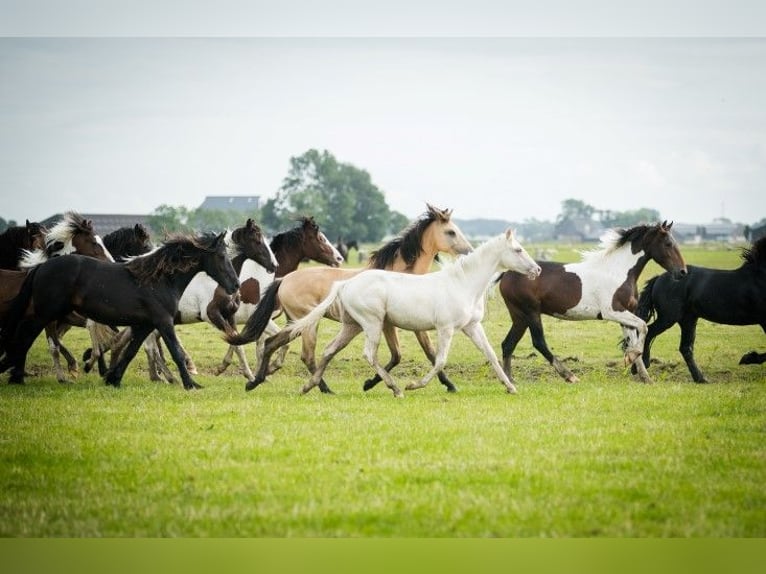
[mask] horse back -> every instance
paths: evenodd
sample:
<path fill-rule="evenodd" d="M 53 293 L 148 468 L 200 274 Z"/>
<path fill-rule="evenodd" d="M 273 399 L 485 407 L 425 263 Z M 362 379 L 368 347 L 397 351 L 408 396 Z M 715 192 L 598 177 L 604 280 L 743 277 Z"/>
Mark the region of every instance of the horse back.
<path fill-rule="evenodd" d="M 280 303 L 288 316 L 294 319 L 302 318 L 328 296 L 331 287 L 334 282 L 348 279 L 360 273 L 362 269 L 351 269 L 324 267 L 309 267 L 296 270 L 286 275 L 282 278 L 278 293 Z"/>
<path fill-rule="evenodd" d="M 529 279 L 526 275 L 513 271 L 506 271 L 502 274 L 499 285 L 499 289 L 507 308 L 511 314 L 541 313 L 551 315 L 563 315 L 570 309 L 576 306 L 582 298 L 582 281 L 578 275 L 567 270 L 563 263 L 547 261 L 537 261 L 542 270 L 541 274 L 534 280 Z"/>
<path fill-rule="evenodd" d="M 766 324 L 766 274 L 763 270 L 746 265 L 734 270 L 722 270 L 691 266 L 687 266 L 687 275 L 677 281 L 670 277 L 664 278 L 663 285 L 670 290 L 674 284 L 680 283 L 685 285 L 685 296 L 684 307 L 686 312 L 716 323 L 736 325 Z"/>

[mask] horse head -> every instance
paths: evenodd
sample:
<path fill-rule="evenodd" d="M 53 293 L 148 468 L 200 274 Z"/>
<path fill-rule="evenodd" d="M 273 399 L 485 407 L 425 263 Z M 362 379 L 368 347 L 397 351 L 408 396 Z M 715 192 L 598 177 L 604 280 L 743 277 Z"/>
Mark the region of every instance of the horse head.
<path fill-rule="evenodd" d="M 235 229 L 232 235 L 232 240 L 238 252 L 259 264 L 265 268 L 267 272 L 274 273 L 278 264 L 276 259 L 268 244 L 264 239 L 261 229 L 252 219 L 248 219 L 245 226 Z"/>
<path fill-rule="evenodd" d="M 319 228 L 313 217 L 302 217 L 303 248 L 305 256 L 313 260 L 334 267 L 338 267 L 345 259 Z"/>
<path fill-rule="evenodd" d="M 687 267 L 678 245 L 671 232 L 673 222 L 668 223 L 666 219 L 647 231 L 644 235 L 642 247 L 647 254 L 657 263 L 672 275 L 676 279 L 687 274 Z"/>
<path fill-rule="evenodd" d="M 531 280 L 536 279 L 540 274 L 542 270 L 521 244 L 515 237 L 512 229 L 508 228 L 502 236 L 505 240 L 502 252 L 499 266 L 504 270 L 508 269 L 525 275 Z"/>
<path fill-rule="evenodd" d="M 445 252 L 454 256 L 467 254 L 473 251 L 473 247 L 455 222 L 451 220 L 452 210 L 441 210 L 427 203 L 427 216 L 425 220 L 427 225 L 423 233 L 421 244 L 435 252 Z"/>
<path fill-rule="evenodd" d="M 26 231 L 29 248 L 30 250 L 45 249 L 45 238 L 48 231 L 46 227 L 39 223 L 26 220 Z"/>
<path fill-rule="evenodd" d="M 228 255 L 225 238 L 225 233 L 221 233 L 213 238 L 212 240 L 202 244 L 201 270 L 203 270 L 221 286 L 227 294 L 231 295 L 237 292 L 239 285 L 239 280 Z"/>

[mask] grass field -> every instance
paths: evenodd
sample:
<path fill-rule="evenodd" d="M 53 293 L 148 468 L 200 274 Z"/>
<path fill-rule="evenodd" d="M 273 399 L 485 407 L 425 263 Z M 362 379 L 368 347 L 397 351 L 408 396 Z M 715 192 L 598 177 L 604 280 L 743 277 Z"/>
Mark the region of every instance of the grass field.
<path fill-rule="evenodd" d="M 212 374 L 226 347 L 215 330 L 204 324 L 178 327 L 179 334 L 202 372 L 195 379 L 206 388 L 187 393 L 178 385 L 149 383 L 142 354 L 131 365 L 120 389 L 106 388 L 96 374 L 83 375 L 72 385 L 57 384 L 42 338 L 37 341 L 27 365 L 32 375 L 22 387 L 0 384 L 0 535 L 28 537 L 373 537 L 766 537 L 766 374 L 763 366 L 737 365 L 743 352 L 766 347 L 760 327 L 729 327 L 700 321 L 696 351 L 698 363 L 713 384 L 694 385 L 678 351 L 679 331 L 676 326 L 655 341 L 651 373 L 657 384 L 640 385 L 625 371 L 618 345 L 619 327 L 603 322 L 566 322 L 546 318 L 547 342 L 582 380 L 567 386 L 534 350 L 527 335 L 517 349 L 514 372 L 520 393 L 508 396 L 481 355 L 462 334 L 455 338 L 447 371 L 461 390 L 449 396 L 436 381 L 398 401 L 383 385 L 365 394 L 360 386 L 371 370 L 361 356 L 361 337 L 334 360 L 325 376 L 337 395 L 297 394 L 307 377 L 294 344 L 285 367 L 252 393 L 244 393 L 244 378 L 233 370 L 220 378 Z M 399 383 L 416 379 L 427 365 L 411 334 L 403 333 L 404 360 L 394 373 Z M 737 251 L 683 247 L 688 263 L 726 268 L 739 266 Z M 510 323 L 499 296 L 490 300 L 484 326 L 497 352 Z M 79 353 L 87 346 L 85 332 L 71 331 L 64 342 Z M 321 329 L 323 342 L 337 331 L 337 324 L 325 323 Z M 558 248 L 556 260 L 573 260 L 577 252 Z M 658 271 L 650 266 L 641 282 Z"/>

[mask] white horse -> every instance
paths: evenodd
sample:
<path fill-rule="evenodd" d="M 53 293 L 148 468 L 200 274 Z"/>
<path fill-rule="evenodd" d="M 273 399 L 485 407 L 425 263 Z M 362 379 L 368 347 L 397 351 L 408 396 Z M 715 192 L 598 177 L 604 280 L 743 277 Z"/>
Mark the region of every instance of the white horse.
<path fill-rule="evenodd" d="M 484 295 L 494 275 L 500 271 L 511 269 L 535 278 L 540 274 L 541 268 L 529 255 L 509 230 L 487 242 L 442 270 L 422 275 L 416 275 L 379 270 L 366 270 L 348 280 L 336 282 L 325 299 L 308 314 L 286 327 L 292 333 L 299 332 L 314 325 L 336 301 L 341 309 L 341 331 L 327 346 L 315 372 L 301 391 L 306 393 L 319 383 L 329 362 L 342 349 L 361 331 L 365 332 L 366 339 L 364 355 L 396 397 L 404 396 L 390 375 L 378 362 L 377 351 L 384 328 L 394 326 L 413 331 L 437 330 L 437 349 L 434 365 L 422 379 L 407 386 L 407 390 L 422 388 L 445 366 L 450 345 L 455 330 L 462 330 L 486 356 L 507 392 L 515 393 L 516 389 L 504 372 L 488 340 L 481 324 L 485 309 Z"/>

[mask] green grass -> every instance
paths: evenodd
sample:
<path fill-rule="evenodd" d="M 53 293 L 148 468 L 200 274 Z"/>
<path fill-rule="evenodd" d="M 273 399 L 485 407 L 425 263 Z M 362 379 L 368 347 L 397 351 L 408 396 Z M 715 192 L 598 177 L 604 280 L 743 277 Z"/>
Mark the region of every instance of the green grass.
<path fill-rule="evenodd" d="M 83 375 L 72 385 L 57 384 L 42 339 L 32 349 L 26 386 L 0 385 L 0 536 L 49 537 L 201 536 L 312 537 L 762 537 L 766 535 L 766 394 L 764 366 L 738 366 L 737 361 L 745 351 L 765 348 L 760 327 L 731 327 L 700 321 L 696 351 L 698 363 L 713 385 L 694 385 L 678 352 L 677 326 L 658 338 L 653 349 L 655 385 L 639 385 L 624 369 L 618 345 L 619 327 L 605 322 L 566 322 L 545 318 L 547 342 L 582 380 L 569 386 L 534 351 L 527 335 L 518 346 L 514 368 L 519 394 L 508 396 L 477 350 L 460 334 L 453 343 L 448 372 L 461 391 L 449 396 L 436 381 L 398 401 L 383 385 L 365 394 L 360 387 L 370 370 L 361 356 L 361 336 L 328 367 L 327 380 L 337 395 L 297 394 L 307 377 L 294 345 L 284 368 L 253 392 L 244 393 L 244 378 L 233 371 L 219 378 L 211 374 L 226 348 L 216 331 L 204 324 L 179 327 L 179 334 L 200 368 L 201 391 L 185 392 L 180 386 L 148 382 L 143 355 L 132 364 L 120 389 L 106 388 L 95 374 Z M 404 360 L 394 373 L 400 385 L 419 376 L 427 366 L 411 334 L 402 333 Z M 510 322 L 498 296 L 490 300 L 484 326 L 497 351 Z M 737 266 L 737 253 L 683 249 L 689 263 L 704 264 L 712 256 L 730 268 Z M 73 330 L 64 341 L 79 352 L 86 347 L 85 332 Z M 323 343 L 338 330 L 329 322 L 320 329 Z"/>

